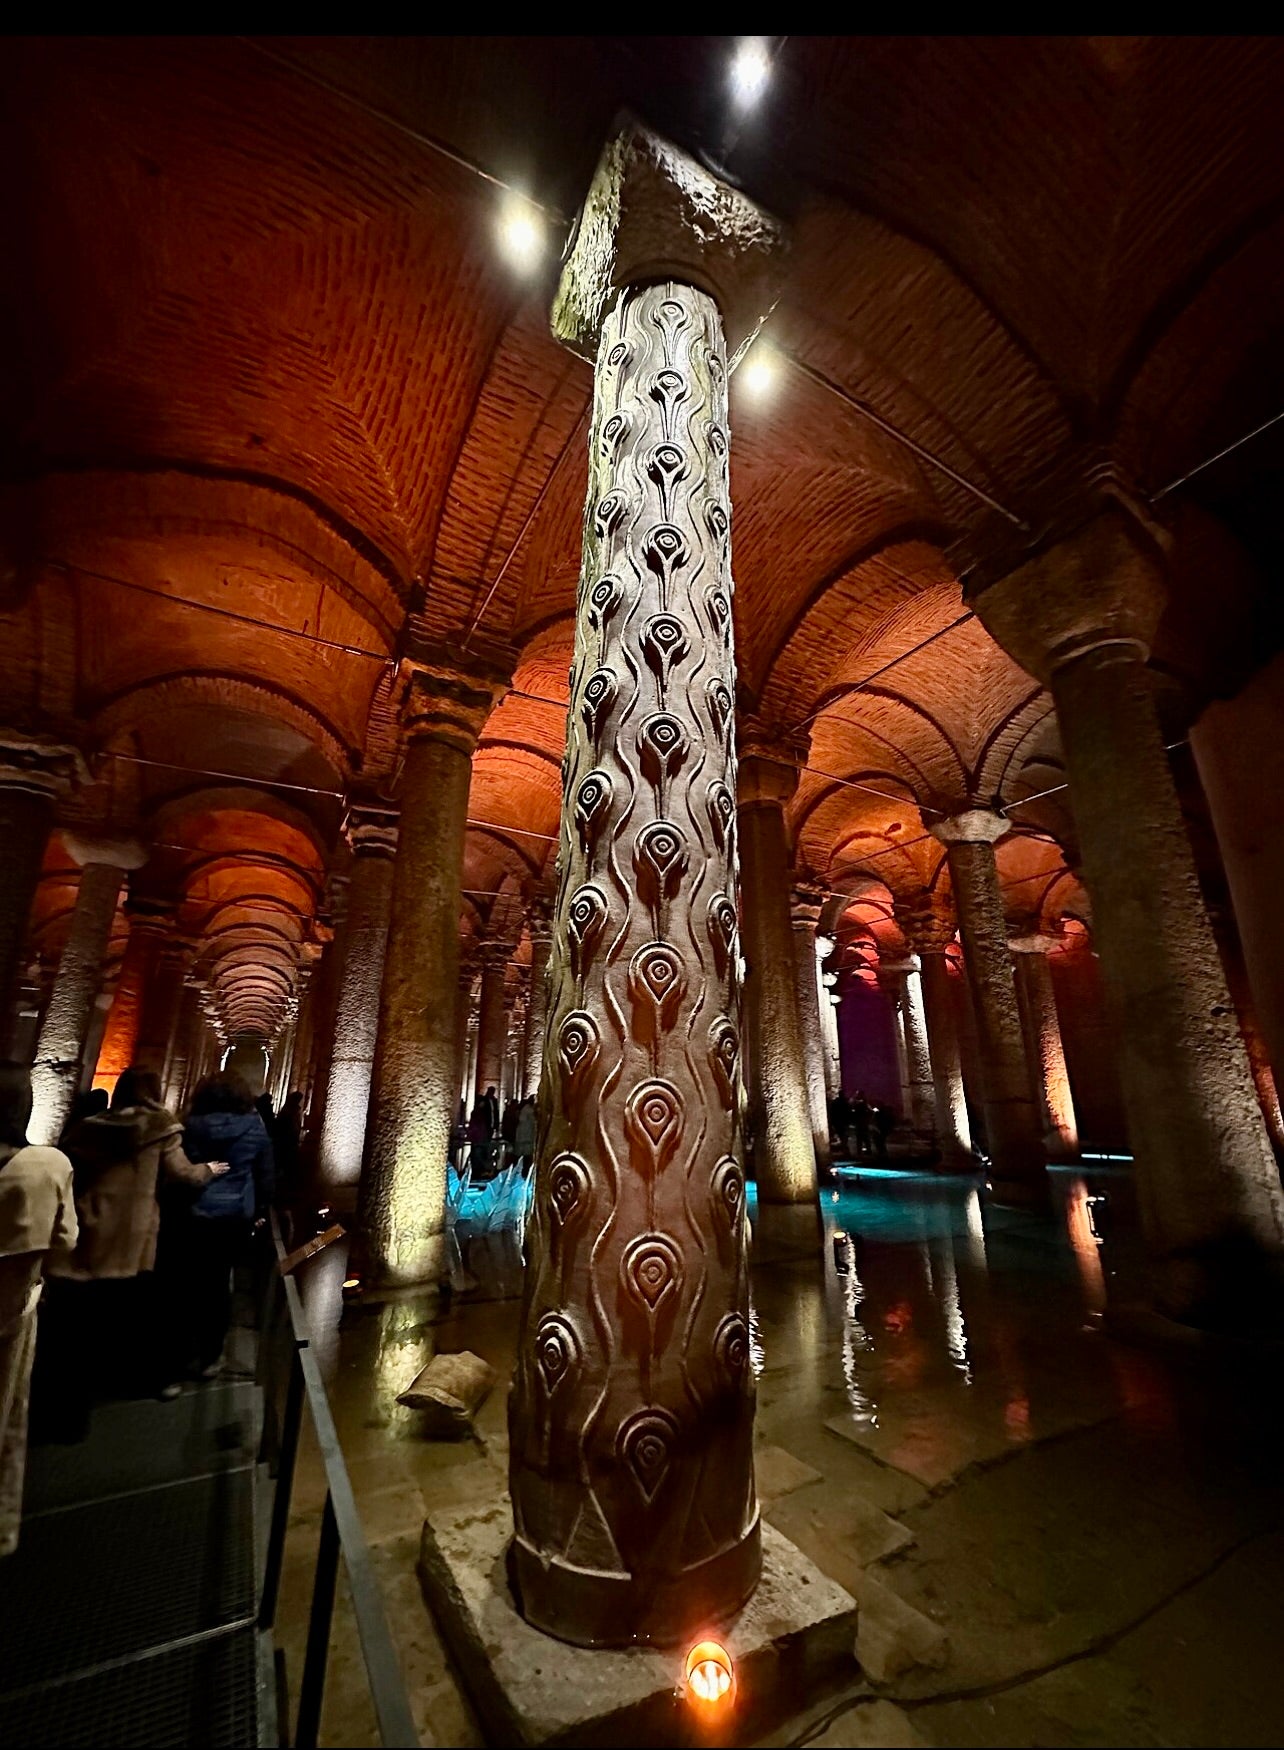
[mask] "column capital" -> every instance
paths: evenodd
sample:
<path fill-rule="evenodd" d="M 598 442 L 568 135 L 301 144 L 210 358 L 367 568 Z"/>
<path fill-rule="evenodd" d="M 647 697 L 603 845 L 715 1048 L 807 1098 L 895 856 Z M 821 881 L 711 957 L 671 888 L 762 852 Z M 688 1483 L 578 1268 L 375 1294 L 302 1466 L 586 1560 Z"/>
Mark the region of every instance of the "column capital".
<path fill-rule="evenodd" d="M 63 827 L 60 834 L 67 852 L 82 869 L 92 864 L 106 865 L 127 872 L 143 867 L 150 854 L 149 848 L 137 839 L 109 837 Z"/>
<path fill-rule="evenodd" d="M 355 857 L 375 857 L 392 858 L 396 851 L 398 832 L 398 809 L 383 799 L 352 798 L 348 801 L 343 828 L 345 837 Z"/>
<path fill-rule="evenodd" d="M 625 114 L 604 148 L 572 234 L 552 312 L 553 335 L 582 357 L 594 359 L 604 319 L 620 289 L 649 281 L 676 280 L 707 292 L 718 305 L 732 356 L 744 349 L 772 309 L 779 293 L 787 235 L 779 222 L 684 153 Z"/>
<path fill-rule="evenodd" d="M 955 937 L 957 925 L 952 913 L 940 898 L 933 896 L 918 903 L 895 904 L 894 910 L 895 921 L 915 955 L 945 952 Z"/>
<path fill-rule="evenodd" d="M 805 882 L 799 882 L 792 888 L 790 898 L 791 917 L 795 928 L 807 927 L 814 931 L 817 927 L 828 896 L 827 889 Z"/>
<path fill-rule="evenodd" d="M 174 902 L 130 895 L 126 900 L 124 908 L 129 921 L 131 931 L 151 936 L 159 940 L 167 939 L 174 930 L 178 907 Z"/>
<path fill-rule="evenodd" d="M 511 653 L 494 650 L 472 653 L 451 647 L 420 645 L 402 663 L 401 725 L 408 741 L 431 739 L 443 741 L 470 758 L 488 717 L 511 683 L 512 665 Z"/>
<path fill-rule="evenodd" d="M 1047 686 L 1058 671 L 1094 651 L 1113 647 L 1117 655 L 1144 661 L 1148 656 L 1156 628 L 1167 601 L 1163 552 L 1155 531 L 1124 503 L 1108 501 L 1088 520 L 1053 543 L 1040 548 L 966 596 L 969 604 L 998 644 L 1031 675 Z"/>
<path fill-rule="evenodd" d="M 1020 954 L 1036 954 L 1045 955 L 1059 944 L 1054 936 L 1040 932 L 1019 932 L 1009 936 L 1008 944 L 1011 951 Z"/>
<path fill-rule="evenodd" d="M 64 793 L 74 785 L 87 784 L 91 776 L 82 751 L 72 744 L 13 729 L 0 729 L 0 788 L 25 790 L 37 795 L 51 797 Z"/>
<path fill-rule="evenodd" d="M 737 721 L 737 799 L 740 807 L 766 805 L 784 807 L 795 794 L 809 754 L 810 738 L 807 734 L 790 731 L 769 725 L 752 715 L 741 715 Z"/>
<path fill-rule="evenodd" d="M 515 951 L 516 943 L 497 939 L 487 939 L 481 943 L 479 957 L 484 971 L 497 968 L 507 969 Z"/>
<path fill-rule="evenodd" d="M 953 843 L 994 843 L 1010 830 L 1011 822 L 992 808 L 977 806 L 965 809 L 949 817 L 928 823 L 928 831 L 940 842 L 946 845 Z"/>

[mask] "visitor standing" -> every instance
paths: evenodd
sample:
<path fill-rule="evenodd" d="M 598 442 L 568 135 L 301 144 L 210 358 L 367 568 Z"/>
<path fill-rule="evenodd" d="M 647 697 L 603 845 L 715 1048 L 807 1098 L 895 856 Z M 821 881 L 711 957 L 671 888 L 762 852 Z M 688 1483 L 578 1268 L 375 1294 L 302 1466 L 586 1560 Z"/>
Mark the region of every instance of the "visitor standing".
<path fill-rule="evenodd" d="M 168 1367 L 163 1396 L 177 1396 L 182 1371 L 189 1366 L 202 1378 L 214 1378 L 222 1368 L 222 1353 L 231 1319 L 232 1269 L 248 1258 L 249 1239 L 256 1222 L 265 1218 L 272 1200 L 274 1173 L 271 1141 L 248 1084 L 234 1071 L 205 1078 L 195 1093 L 182 1139 L 194 1160 L 221 1159 L 228 1169 L 189 1204 L 173 1199 L 166 1210 L 158 1268 L 166 1322 Z"/>
<path fill-rule="evenodd" d="M 28 1145 L 26 1135 L 32 1105 L 30 1075 L 25 1065 L 0 1064 L 0 1556 L 11 1554 L 18 1544 L 26 1455 L 30 1388 L 37 1333 L 37 1308 L 48 1260 L 68 1257 L 77 1237 L 70 1159 L 58 1149 Z"/>

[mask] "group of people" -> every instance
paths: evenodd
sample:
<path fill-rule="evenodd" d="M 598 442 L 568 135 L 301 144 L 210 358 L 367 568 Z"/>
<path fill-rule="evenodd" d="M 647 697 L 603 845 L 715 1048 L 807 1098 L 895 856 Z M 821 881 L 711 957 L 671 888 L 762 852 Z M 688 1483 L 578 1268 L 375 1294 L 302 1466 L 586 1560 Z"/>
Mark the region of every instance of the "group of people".
<path fill-rule="evenodd" d="M 107 1385 L 173 1399 L 182 1392 L 184 1379 L 217 1377 L 232 1316 L 232 1269 L 249 1256 L 251 1237 L 265 1218 L 274 1193 L 275 1145 L 288 1169 L 297 1153 L 299 1096 L 289 1096 L 279 1115 L 258 1109 L 250 1086 L 235 1072 L 209 1076 L 197 1088 L 184 1121 L 164 1106 L 159 1077 L 142 1069 L 125 1070 L 110 1096 L 100 1089 L 80 1097 L 54 1148 L 29 1146 L 26 1134 L 31 1114 L 31 1075 L 23 1065 L 0 1065 L 0 1556 L 17 1544 L 29 1413 L 46 1439 L 83 1439 L 95 1393 Z"/>
<path fill-rule="evenodd" d="M 885 1160 L 888 1155 L 888 1139 L 897 1122 L 897 1115 L 889 1105 L 870 1102 L 860 1090 L 850 1097 L 841 1091 L 827 1103 L 832 1143 L 834 1147 L 859 1159 L 868 1156 Z"/>
<path fill-rule="evenodd" d="M 452 1153 L 458 1170 L 471 1164 L 474 1180 L 493 1176 L 514 1160 L 526 1165 L 534 1158 L 537 1132 L 536 1102 L 533 1096 L 507 1101 L 502 1110 L 496 1089 L 492 1084 L 475 1103 L 471 1113 L 466 1118 L 464 1102 L 460 1103 L 452 1146 Z"/>

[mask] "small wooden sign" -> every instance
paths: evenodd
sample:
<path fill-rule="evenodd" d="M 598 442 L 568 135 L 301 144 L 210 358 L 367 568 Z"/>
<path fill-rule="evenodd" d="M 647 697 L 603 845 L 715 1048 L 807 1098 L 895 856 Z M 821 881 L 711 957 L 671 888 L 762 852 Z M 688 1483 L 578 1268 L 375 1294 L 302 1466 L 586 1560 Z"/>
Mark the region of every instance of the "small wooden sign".
<path fill-rule="evenodd" d="M 283 1276 L 290 1274 L 298 1265 L 316 1255 L 337 1240 L 346 1237 L 346 1231 L 342 1225 L 335 1223 L 280 1259 L 278 1263 L 279 1273 Z"/>

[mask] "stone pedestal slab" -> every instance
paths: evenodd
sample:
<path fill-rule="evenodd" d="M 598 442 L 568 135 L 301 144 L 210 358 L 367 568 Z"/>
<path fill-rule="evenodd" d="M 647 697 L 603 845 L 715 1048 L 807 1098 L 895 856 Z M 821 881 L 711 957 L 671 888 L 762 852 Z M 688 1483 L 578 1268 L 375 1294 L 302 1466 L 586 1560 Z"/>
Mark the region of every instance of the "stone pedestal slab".
<path fill-rule="evenodd" d="M 491 1742 L 528 1746 L 709 1743 L 711 1734 L 680 1691 L 686 1648 L 583 1649 L 555 1640 L 527 1624 L 516 1610 L 507 1580 L 506 1552 L 513 1533 L 509 1504 L 499 1498 L 492 1504 L 445 1508 L 425 1523 L 419 1571 L 427 1598 Z M 857 1606 L 849 1594 L 819 1571 L 795 1546 L 764 1522 L 762 1529 L 762 1578 L 750 1601 L 717 1637 L 732 1655 L 738 1685 L 734 1721 L 723 1721 L 716 1742 L 748 1743 L 831 1686 L 854 1678 Z"/>

